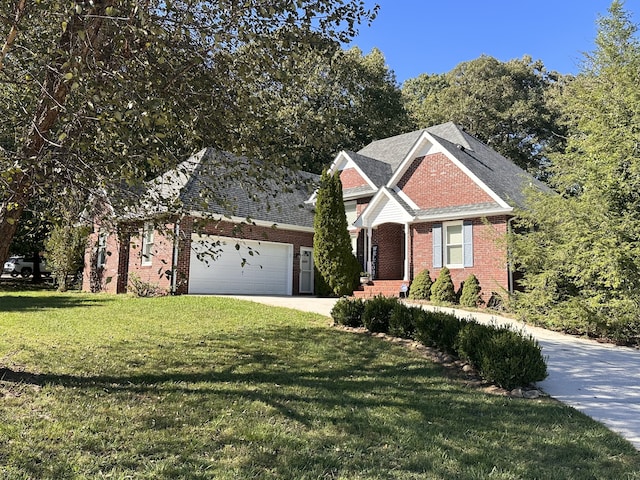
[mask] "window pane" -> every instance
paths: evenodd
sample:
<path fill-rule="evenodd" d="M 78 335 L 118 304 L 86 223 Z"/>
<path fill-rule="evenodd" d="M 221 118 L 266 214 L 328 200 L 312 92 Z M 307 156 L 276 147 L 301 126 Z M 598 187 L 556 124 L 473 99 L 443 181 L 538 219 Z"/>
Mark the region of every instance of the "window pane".
<path fill-rule="evenodd" d="M 462 225 L 452 225 L 447 227 L 447 245 L 462 245 L 463 240 L 462 233 Z"/>
<path fill-rule="evenodd" d="M 345 212 L 347 221 L 347 225 L 350 226 L 354 223 L 357 218 L 357 205 L 356 201 L 348 201 L 350 202 L 345 202 Z"/>
<path fill-rule="evenodd" d="M 459 265 L 463 264 L 463 249 L 462 245 L 458 245 L 454 246 L 447 246 L 447 256 L 448 264 Z"/>

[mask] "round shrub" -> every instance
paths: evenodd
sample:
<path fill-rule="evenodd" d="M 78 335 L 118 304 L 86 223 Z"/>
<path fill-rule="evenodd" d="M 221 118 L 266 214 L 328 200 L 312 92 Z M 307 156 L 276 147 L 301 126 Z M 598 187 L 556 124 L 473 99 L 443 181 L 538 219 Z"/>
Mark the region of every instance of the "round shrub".
<path fill-rule="evenodd" d="M 512 389 L 516 387 L 525 386 L 531 383 L 543 380 L 547 375 L 547 369 L 545 361 L 541 353 L 541 348 L 536 340 L 531 335 L 526 336 L 510 330 L 501 329 L 484 346 L 480 367 L 480 372 L 483 378 L 507 389 Z"/>
<path fill-rule="evenodd" d="M 482 304 L 483 302 L 481 295 L 481 288 L 479 282 L 477 278 L 473 273 L 463 282 L 462 290 L 459 303 L 462 306 L 474 308 Z"/>
<path fill-rule="evenodd" d="M 402 338 L 413 338 L 415 327 L 414 314 L 416 310 L 422 310 L 416 307 L 408 307 L 401 303 L 397 303 L 391 312 L 389 323 L 389 334 Z"/>
<path fill-rule="evenodd" d="M 431 301 L 435 303 L 456 303 L 456 295 L 454 286 L 451 277 L 449 269 L 447 267 L 443 267 L 438 277 L 431 287 Z"/>
<path fill-rule="evenodd" d="M 431 279 L 429 270 L 425 269 L 416 276 L 411 284 L 411 288 L 409 294 L 409 298 L 417 300 L 429 300 L 431 295 L 431 287 L 433 283 L 432 279 Z"/>
<path fill-rule="evenodd" d="M 388 333 L 391 313 L 395 306 L 399 303 L 397 298 L 379 295 L 365 302 L 364 310 L 362 316 L 363 325 L 371 332 Z"/>
<path fill-rule="evenodd" d="M 362 299 L 355 298 L 353 299 L 343 297 L 336 302 L 330 313 L 335 323 L 338 324 L 350 327 L 360 327 L 363 325 L 362 320 L 362 316 L 364 309 L 364 303 Z"/>

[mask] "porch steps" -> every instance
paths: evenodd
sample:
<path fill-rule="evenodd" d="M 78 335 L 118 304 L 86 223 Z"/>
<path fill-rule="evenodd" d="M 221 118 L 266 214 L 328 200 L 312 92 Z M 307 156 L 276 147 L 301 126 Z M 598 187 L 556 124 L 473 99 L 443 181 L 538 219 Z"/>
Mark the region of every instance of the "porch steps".
<path fill-rule="evenodd" d="M 400 297 L 400 289 L 403 283 L 406 283 L 402 280 L 376 280 L 364 285 L 363 285 L 353 292 L 353 296 L 357 298 L 371 298 L 377 295 L 381 295 L 389 297 Z"/>

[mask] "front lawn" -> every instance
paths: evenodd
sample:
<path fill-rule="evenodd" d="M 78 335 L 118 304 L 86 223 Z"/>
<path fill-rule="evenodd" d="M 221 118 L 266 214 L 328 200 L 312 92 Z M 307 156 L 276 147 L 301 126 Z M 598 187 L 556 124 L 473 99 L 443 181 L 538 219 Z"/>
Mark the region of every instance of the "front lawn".
<path fill-rule="evenodd" d="M 525 400 L 485 394 L 445 375 L 441 367 L 402 347 L 376 338 L 329 328 L 329 318 L 229 299 L 202 297 L 171 297 L 151 299 L 71 293 L 0 292 L 0 435 L 0 479 L 114 478 L 119 479 L 482 479 L 640 479 L 640 455 L 628 442 L 574 410 L 549 399 Z"/>

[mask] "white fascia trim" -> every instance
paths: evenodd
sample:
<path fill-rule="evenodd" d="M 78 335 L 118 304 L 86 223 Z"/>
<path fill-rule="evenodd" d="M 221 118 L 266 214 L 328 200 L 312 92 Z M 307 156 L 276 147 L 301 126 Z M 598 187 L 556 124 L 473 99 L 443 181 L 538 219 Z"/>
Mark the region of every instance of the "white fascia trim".
<path fill-rule="evenodd" d="M 329 169 L 330 173 L 334 173 L 338 170 L 344 169 L 347 165 L 354 168 L 373 190 L 377 190 L 377 187 L 361 169 L 353 159 L 349 156 L 347 152 L 343 150 L 338 155 L 334 161 Z M 341 168 L 339 168 L 341 165 L 341 159 L 345 161 Z"/>
<path fill-rule="evenodd" d="M 225 221 L 236 224 L 249 224 L 262 227 L 301 232 L 314 233 L 314 228 L 296 225 L 273 222 L 255 219 L 250 219 L 249 223 L 245 217 L 217 215 L 219 214 L 209 215 L 198 212 L 190 212 L 190 216 L 213 221 Z"/>
<path fill-rule="evenodd" d="M 402 161 L 400 166 L 392 176 L 387 185 L 390 188 L 396 185 L 410 164 L 414 159 L 417 151 L 421 147 L 425 140 L 440 147 L 439 150 L 447 156 L 447 158 L 451 161 L 477 185 L 495 201 L 502 207 L 506 209 L 512 207 L 492 190 L 465 166 L 451 154 L 452 153 L 436 140 L 432 135 L 425 131 L 411 149 L 407 155 Z"/>
<path fill-rule="evenodd" d="M 356 227 L 366 227 L 373 226 L 375 222 L 370 222 L 366 221 L 371 211 L 377 207 L 383 196 L 392 202 L 404 212 L 403 218 L 398 219 L 398 223 L 411 223 L 416 218 L 408 212 L 407 212 L 405 208 L 391 195 L 386 187 L 382 187 L 367 206 L 361 214 L 356 220 L 353 225 Z"/>
<path fill-rule="evenodd" d="M 343 200 L 356 200 L 362 198 L 370 197 L 375 195 L 377 192 L 377 190 L 367 190 L 369 191 L 365 191 L 354 193 L 343 195 Z"/>
<path fill-rule="evenodd" d="M 501 215 L 508 215 L 513 213 L 514 209 L 510 207 L 506 209 L 490 209 L 473 212 L 461 213 L 452 213 L 421 216 L 419 215 L 414 218 L 416 223 L 422 222 L 443 221 L 452 221 L 472 218 L 487 217 L 491 217 Z"/>

